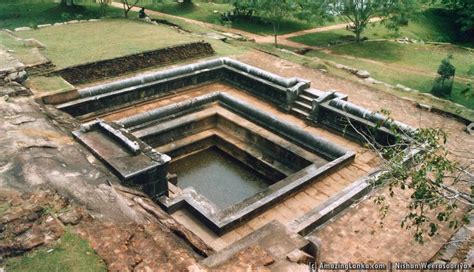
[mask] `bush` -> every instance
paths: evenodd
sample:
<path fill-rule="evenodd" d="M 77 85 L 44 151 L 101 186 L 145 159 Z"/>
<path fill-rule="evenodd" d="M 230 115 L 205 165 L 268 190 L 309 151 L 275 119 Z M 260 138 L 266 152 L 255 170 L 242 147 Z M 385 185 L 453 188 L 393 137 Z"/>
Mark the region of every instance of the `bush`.
<path fill-rule="evenodd" d="M 448 57 L 442 60 L 437 72 L 438 74 L 437 78 L 436 78 L 431 91 L 432 94 L 439 97 L 449 97 L 451 94 L 452 88 L 455 72 L 455 67 L 449 61 L 453 58 L 452 55 L 448 55 Z"/>
<path fill-rule="evenodd" d="M 467 72 L 468 75 L 474 76 L 474 65 L 471 65 L 468 71 Z"/>
<path fill-rule="evenodd" d="M 441 77 L 437 77 L 439 78 L 436 78 L 432 88 L 431 91 L 432 94 L 438 97 L 442 97 L 442 98 L 450 96 L 452 91 L 452 81 L 443 81 Z"/>

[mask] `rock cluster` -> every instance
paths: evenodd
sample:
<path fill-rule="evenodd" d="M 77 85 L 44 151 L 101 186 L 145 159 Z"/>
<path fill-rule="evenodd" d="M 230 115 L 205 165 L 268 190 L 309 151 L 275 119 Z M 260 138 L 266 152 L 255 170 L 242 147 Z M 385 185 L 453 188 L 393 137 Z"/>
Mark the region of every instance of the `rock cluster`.
<path fill-rule="evenodd" d="M 2 66 L 0 66 L 0 86 L 6 83 L 11 82 L 16 82 L 20 83 L 24 82 L 27 78 L 27 74 L 25 70 L 25 65 L 19 61 L 10 54 L 8 52 L 4 51 L 0 48 L 0 58 Z"/>
<path fill-rule="evenodd" d="M 64 233 L 64 228 L 63 223 L 54 216 L 54 211 L 68 207 L 67 202 L 57 195 L 53 193 L 46 191 L 38 193 L 25 193 L 21 194 L 17 192 L 1 189 L 0 194 L 0 203 L 3 203 L 5 211 L 2 214 L 0 221 L 0 258 L 15 256 L 33 249 L 39 246 L 48 244 L 60 238 Z M 70 209 L 76 213 L 79 211 Z"/>
<path fill-rule="evenodd" d="M 370 73 L 368 71 L 364 70 L 360 70 L 353 67 L 348 66 L 340 64 L 336 64 L 336 68 L 341 69 L 350 73 L 351 73 L 360 78 L 365 79 L 370 77 Z"/>

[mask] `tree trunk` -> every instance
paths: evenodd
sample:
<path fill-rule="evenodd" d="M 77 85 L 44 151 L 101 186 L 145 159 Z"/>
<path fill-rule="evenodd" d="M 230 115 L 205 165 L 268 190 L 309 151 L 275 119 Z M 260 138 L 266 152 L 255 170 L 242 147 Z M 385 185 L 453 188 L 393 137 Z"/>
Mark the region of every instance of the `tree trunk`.
<path fill-rule="evenodd" d="M 277 47 L 278 47 L 278 38 L 277 40 L 278 33 L 278 29 L 277 24 L 273 22 L 272 24 L 273 28 L 274 36 L 274 46 Z"/>
<path fill-rule="evenodd" d="M 361 39 L 361 31 L 358 27 L 355 31 L 356 37 L 356 42 L 359 43 L 360 43 Z"/>

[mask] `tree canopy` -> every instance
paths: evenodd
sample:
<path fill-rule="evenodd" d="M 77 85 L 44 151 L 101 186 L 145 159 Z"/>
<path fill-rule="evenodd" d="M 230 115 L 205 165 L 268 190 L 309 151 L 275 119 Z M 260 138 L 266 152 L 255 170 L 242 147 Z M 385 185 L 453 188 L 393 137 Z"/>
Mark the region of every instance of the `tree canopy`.
<path fill-rule="evenodd" d="M 274 41 L 276 47 L 278 43 L 277 37 L 279 33 L 281 22 L 289 18 L 297 18 L 297 19 L 309 22 L 321 22 L 328 17 L 327 8 L 328 1 L 322 0 L 235 0 L 234 3 L 235 10 L 242 12 L 244 9 L 247 13 L 251 11 L 251 15 L 256 14 L 271 23 L 273 27 Z"/>
<path fill-rule="evenodd" d="M 406 23 L 408 19 L 416 12 L 419 10 L 421 1 L 417 0 L 346 0 L 332 0 L 330 6 L 332 10 L 331 13 L 340 17 L 349 24 L 347 29 L 354 33 L 356 37 L 356 41 L 360 42 L 362 38 L 362 34 L 373 18 L 380 17 L 382 21 L 388 28 L 397 29 L 401 24 Z"/>
<path fill-rule="evenodd" d="M 457 21 L 461 26 L 461 31 L 474 31 L 474 1 L 470 0 L 441 0 L 444 5 L 448 8 L 453 9 L 457 13 L 458 17 Z"/>

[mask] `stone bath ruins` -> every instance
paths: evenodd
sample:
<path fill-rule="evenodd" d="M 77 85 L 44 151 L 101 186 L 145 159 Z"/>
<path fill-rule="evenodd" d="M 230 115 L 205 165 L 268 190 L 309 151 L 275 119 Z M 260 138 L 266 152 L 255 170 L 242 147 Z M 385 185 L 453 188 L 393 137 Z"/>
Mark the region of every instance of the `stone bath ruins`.
<path fill-rule="evenodd" d="M 387 177 L 413 180 L 418 172 L 407 174 L 409 166 L 423 167 L 420 157 L 428 160 L 426 146 L 435 128 L 444 130 L 449 138 L 438 137 L 435 142 L 447 146 L 446 158 L 464 165 L 461 184 L 436 186 L 458 206 L 452 209 L 452 216 L 472 218 L 472 198 L 468 186 L 472 180 L 472 123 L 468 115 L 443 111 L 405 89 L 401 95 L 385 83 L 371 77 L 373 73 L 313 57 L 312 53 L 322 54 L 334 47 L 302 46 L 294 37 L 347 28 L 337 24 L 281 35 L 282 48 L 270 46 L 268 36 L 230 27 L 132 6 L 128 19 L 108 18 L 87 18 L 34 26 L 9 27 L 9 18 L 0 34 L 0 199 L 0 271 L 317 271 L 346 271 L 348 264 L 362 264 L 359 270 L 402 271 L 400 264 L 456 264 L 459 271 L 471 271 L 473 256 L 473 222 L 440 220 L 433 237 L 426 230 L 424 243 L 416 241 L 417 227 L 399 227 L 412 209 L 414 186 L 387 182 Z M 195 0 L 190 13 L 230 4 Z M 123 3 L 111 0 L 108 13 L 123 15 Z M 395 164 L 390 159 L 390 147 L 397 150 Z M 440 218 L 435 208 L 425 214 Z M 224 13 L 221 18 L 233 18 L 234 13 Z M 173 1 L 170 6 L 185 4 Z"/>
<path fill-rule="evenodd" d="M 393 120 L 378 128 L 377 123 L 386 118 L 348 102 L 348 96 L 335 92 L 326 92 L 312 88 L 309 81 L 298 78 L 285 78 L 229 58 L 219 58 L 111 82 L 77 90 L 74 99 L 57 103 L 54 107 L 71 115 L 82 123 L 81 128 L 72 132 L 75 138 L 84 145 L 128 186 L 139 188 L 167 212 L 217 251 L 234 247 L 247 235 L 261 232 L 260 227 L 279 225 L 273 220 L 285 218 L 282 228 L 300 234 L 286 253 L 296 249 L 304 249 L 309 256 L 315 256 L 317 245 L 311 237 L 311 231 L 329 220 L 340 211 L 365 194 L 376 169 L 355 159 L 358 143 L 363 141 L 357 133 L 358 129 L 372 130 L 378 141 L 391 142 L 395 136 L 388 128 L 393 125 L 402 130 L 412 130 L 408 126 Z M 301 193 L 305 195 L 304 205 L 295 211 L 277 205 L 293 194 L 296 200 Z M 210 171 L 189 168 L 198 167 L 205 168 L 209 165 L 224 160 L 229 164 L 244 168 L 246 173 L 236 174 L 221 166 Z M 289 121 L 295 118 L 318 129 L 311 133 Z M 196 163 L 192 161 L 194 156 L 199 156 Z M 352 172 L 345 177 L 344 170 Z M 331 178 L 335 174 L 343 178 Z"/>

